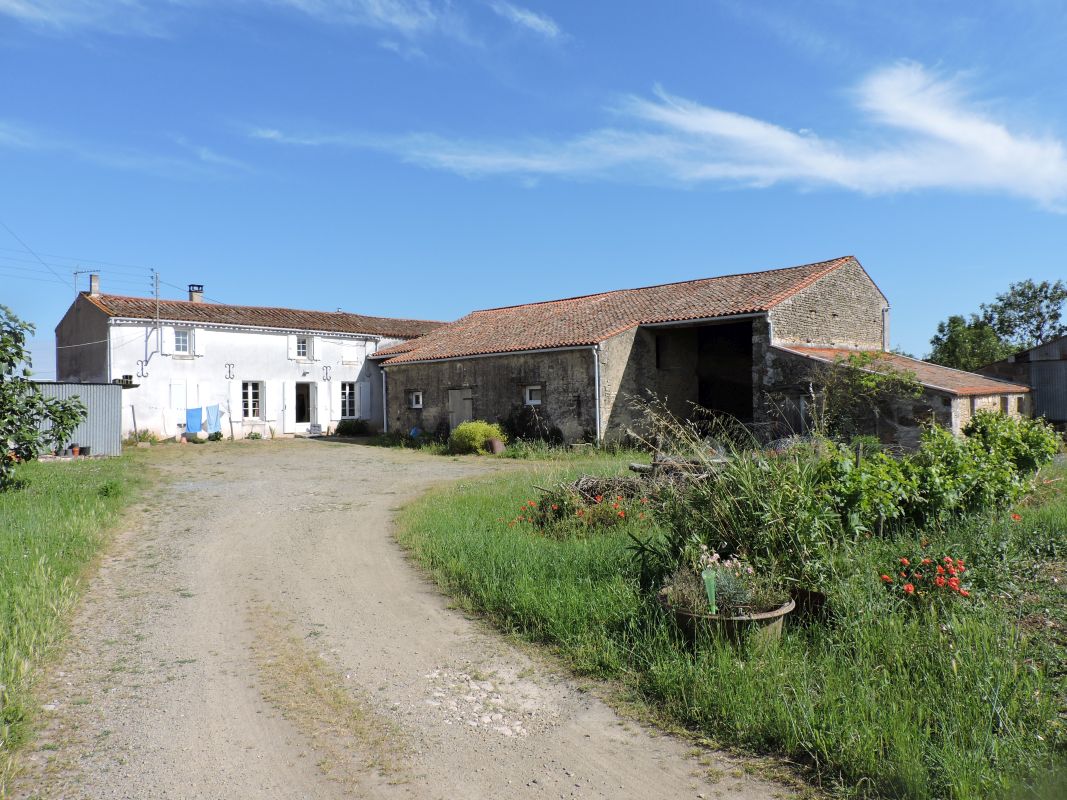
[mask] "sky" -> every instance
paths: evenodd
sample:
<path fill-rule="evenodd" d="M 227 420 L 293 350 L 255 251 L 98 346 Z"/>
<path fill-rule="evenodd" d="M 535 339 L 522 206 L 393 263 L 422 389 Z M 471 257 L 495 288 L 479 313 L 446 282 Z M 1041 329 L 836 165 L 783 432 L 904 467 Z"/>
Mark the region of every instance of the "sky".
<path fill-rule="evenodd" d="M 0 0 L 0 302 L 38 327 L 32 345 L 36 375 L 54 376 L 54 328 L 93 268 L 106 292 L 147 296 L 155 268 L 165 297 L 184 298 L 187 283 L 201 283 L 213 301 L 447 320 L 481 308 L 857 256 L 892 303 L 892 345 L 921 357 L 940 319 L 976 311 L 1017 280 L 1067 277 L 1067 2 L 933 2 L 677 0 L 670 2 L 453 0 Z"/>

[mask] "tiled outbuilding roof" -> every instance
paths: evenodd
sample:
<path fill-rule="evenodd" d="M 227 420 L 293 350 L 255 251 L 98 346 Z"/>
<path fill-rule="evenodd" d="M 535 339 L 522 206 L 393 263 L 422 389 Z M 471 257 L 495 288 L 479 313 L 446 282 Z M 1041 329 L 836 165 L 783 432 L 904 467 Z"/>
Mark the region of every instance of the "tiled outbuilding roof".
<path fill-rule="evenodd" d="M 929 388 L 960 396 L 978 396 L 1023 393 L 1031 391 L 1027 386 L 930 363 L 891 352 L 849 350 L 842 348 L 832 348 L 776 345 L 777 349 L 830 363 L 840 360 L 847 360 L 850 356 L 861 352 L 874 354 L 878 359 L 869 368 L 877 369 L 879 363 L 900 371 L 912 373 L 917 381 Z"/>
<path fill-rule="evenodd" d="M 265 328 L 377 335 L 405 339 L 421 336 L 445 324 L 440 322 L 375 317 L 343 312 L 323 312 L 271 307 L 246 306 L 160 299 L 158 317 L 163 320 L 207 324 L 246 326 Z M 157 317 L 156 299 L 105 294 L 93 295 L 83 292 L 82 296 L 112 317 L 152 320 Z"/>
<path fill-rule="evenodd" d="M 843 258 L 796 267 L 694 280 L 635 289 L 620 290 L 566 299 L 477 311 L 432 332 L 386 362 L 386 366 L 410 362 L 534 350 L 594 345 L 638 325 L 722 317 L 757 312 L 764 312 L 838 268 L 856 261 L 851 255 Z"/>

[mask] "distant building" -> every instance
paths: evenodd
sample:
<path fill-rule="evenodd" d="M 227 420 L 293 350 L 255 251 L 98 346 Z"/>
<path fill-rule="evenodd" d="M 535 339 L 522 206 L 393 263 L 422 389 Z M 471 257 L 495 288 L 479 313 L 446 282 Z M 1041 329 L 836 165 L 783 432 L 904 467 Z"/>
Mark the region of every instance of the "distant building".
<path fill-rule="evenodd" d="M 184 432 L 188 409 L 200 409 L 205 427 L 208 408 L 218 407 L 222 432 L 240 438 L 254 432 L 266 435 L 272 427 L 279 434 L 306 433 L 313 424 L 326 430 L 343 419 L 364 419 L 371 423 L 382 420 L 382 381 L 377 365 L 367 357 L 380 348 L 395 345 L 433 330 L 441 323 L 364 316 L 357 314 L 204 303 L 202 286 L 190 285 L 188 302 L 101 294 L 98 276 L 93 275 L 89 292 L 80 293 L 56 328 L 58 382 L 131 382 L 137 386 L 122 392 L 122 428 L 124 436 L 141 429 L 167 438 Z"/>
<path fill-rule="evenodd" d="M 982 374 L 1028 384 L 1032 388 L 1033 414 L 1060 426 L 1067 426 L 1067 335 L 1019 352 L 1005 359 L 978 369 Z"/>
<path fill-rule="evenodd" d="M 694 405 L 732 415 L 745 423 L 771 430 L 781 419 L 766 403 L 769 391 L 791 390 L 786 375 L 797 365 L 832 361 L 856 352 L 876 352 L 877 362 L 914 372 L 925 389 L 923 398 L 907 405 L 878 432 L 893 441 L 914 442 L 920 421 L 931 417 L 957 433 L 977 408 L 989 408 L 1026 414 L 1028 387 L 888 354 L 889 303 L 855 257 L 850 256 L 804 266 L 718 277 L 478 311 L 420 337 L 373 354 L 387 374 L 387 426 L 400 430 L 444 431 L 468 419 L 505 420 L 532 408 L 543 426 L 567 441 L 620 439 L 636 421 L 630 399 L 651 392 L 665 399 L 675 416 L 690 417 Z M 793 386 L 795 405 L 802 403 L 803 387 Z"/>

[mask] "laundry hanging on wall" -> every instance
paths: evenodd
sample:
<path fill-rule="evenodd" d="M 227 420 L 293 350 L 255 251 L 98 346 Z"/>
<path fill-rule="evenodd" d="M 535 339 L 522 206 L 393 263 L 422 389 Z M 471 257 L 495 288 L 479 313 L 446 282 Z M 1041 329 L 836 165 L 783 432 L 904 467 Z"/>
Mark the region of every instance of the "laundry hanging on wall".
<path fill-rule="evenodd" d="M 221 431 L 220 418 L 220 410 L 218 404 L 206 407 L 206 429 L 209 434 L 217 433 Z"/>

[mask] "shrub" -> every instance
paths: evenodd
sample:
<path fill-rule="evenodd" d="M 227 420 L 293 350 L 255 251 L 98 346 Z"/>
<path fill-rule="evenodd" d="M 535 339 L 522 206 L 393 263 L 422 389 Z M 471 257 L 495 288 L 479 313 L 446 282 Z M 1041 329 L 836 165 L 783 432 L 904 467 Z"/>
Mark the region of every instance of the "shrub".
<path fill-rule="evenodd" d="M 31 358 L 26 346 L 27 335 L 34 333 L 34 326 L 21 320 L 4 306 L 0 304 L 0 490 L 13 487 L 15 466 L 18 462 L 36 458 L 39 452 L 47 448 L 59 448 L 68 444 L 70 435 L 86 415 L 86 407 L 77 396 L 66 399 L 46 398 L 30 376 Z"/>
<path fill-rule="evenodd" d="M 214 442 L 220 441 L 223 439 L 223 435 L 221 431 L 216 431 L 209 434 L 206 440 Z"/>
<path fill-rule="evenodd" d="M 1060 447 L 1060 438 L 1051 425 L 1040 419 L 1013 418 L 1001 413 L 983 410 L 976 413 L 964 429 L 966 437 L 980 443 L 989 453 L 1000 453 L 1012 461 L 1019 472 L 1032 473 L 1051 460 Z"/>
<path fill-rule="evenodd" d="M 366 436 L 369 432 L 369 424 L 366 420 L 358 419 L 347 419 L 339 421 L 334 432 L 336 436 Z"/>
<path fill-rule="evenodd" d="M 244 438 L 251 440 L 262 440 L 263 438 L 262 434 L 254 431 L 250 433 Z"/>
<path fill-rule="evenodd" d="M 454 429 L 449 437 L 448 444 L 449 451 L 456 454 L 480 453 L 485 451 L 488 441 L 493 438 L 506 442 L 506 436 L 500 425 L 480 420 L 472 420 L 460 424 Z"/>

